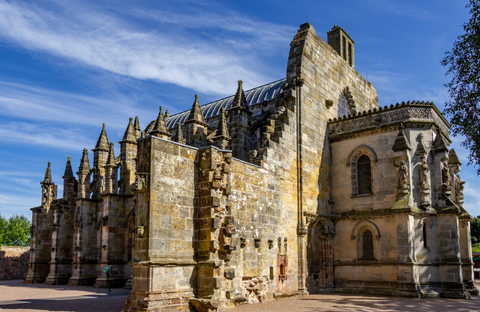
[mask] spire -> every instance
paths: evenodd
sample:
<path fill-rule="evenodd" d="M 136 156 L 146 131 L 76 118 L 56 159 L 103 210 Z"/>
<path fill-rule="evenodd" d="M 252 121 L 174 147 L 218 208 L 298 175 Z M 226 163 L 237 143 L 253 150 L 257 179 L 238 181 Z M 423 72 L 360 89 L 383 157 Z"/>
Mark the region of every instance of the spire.
<path fill-rule="evenodd" d="M 454 149 L 451 149 L 449 153 L 449 159 L 448 163 L 451 164 L 457 164 L 461 165 L 461 163 Z"/>
<path fill-rule="evenodd" d="M 446 143 L 444 138 L 439 129 L 438 128 L 437 134 L 435 140 L 433 144 L 433 151 L 437 152 L 438 151 L 448 151 L 448 144 Z"/>
<path fill-rule="evenodd" d="M 154 127 L 150 133 L 153 135 L 159 136 L 165 136 L 170 137 L 171 135 L 167 129 L 165 121 L 165 118 L 163 114 L 163 108 L 164 107 L 160 106 L 160 110 Z"/>
<path fill-rule="evenodd" d="M 116 166 L 115 156 L 114 149 L 114 143 L 112 142 L 109 147 L 109 153 L 108 157 L 107 166 Z"/>
<path fill-rule="evenodd" d="M 412 149 L 408 140 L 405 135 L 403 131 L 403 129 L 401 129 L 397 135 L 396 139 L 392 148 L 393 151 L 402 151 L 407 149 L 411 150 Z"/>
<path fill-rule="evenodd" d="M 67 161 L 63 178 L 73 178 L 73 172 L 71 164 L 71 156 L 68 156 Z"/>
<path fill-rule="evenodd" d="M 195 121 L 205 124 L 205 121 L 200 104 L 198 98 L 198 94 L 195 94 L 195 100 L 193 104 L 188 118 L 187 121 Z"/>
<path fill-rule="evenodd" d="M 178 122 L 177 125 L 177 131 L 175 136 L 172 140 L 178 143 L 185 144 L 185 140 L 183 136 L 181 124 L 181 122 Z"/>
<path fill-rule="evenodd" d="M 52 182 L 51 175 L 50 161 L 49 160 L 45 174 L 44 181 L 44 182 L 48 182 L 48 183 Z"/>
<path fill-rule="evenodd" d="M 165 116 L 165 118 L 169 118 L 170 117 L 168 109 L 166 109 Z"/>
<path fill-rule="evenodd" d="M 245 94 L 243 90 L 243 84 L 242 80 L 238 80 L 238 85 L 236 93 L 232 104 L 232 108 L 235 107 L 241 107 L 245 109 L 246 110 L 248 110 L 248 104 L 246 99 Z"/>
<path fill-rule="evenodd" d="M 81 162 L 79 168 L 79 172 L 84 174 L 88 174 L 90 171 L 90 165 L 88 155 L 88 151 L 87 149 L 83 149 L 83 154 L 81 160 Z"/>
<path fill-rule="evenodd" d="M 136 141 L 136 136 L 135 129 L 132 123 L 133 118 L 129 118 L 129 123 L 124 134 L 123 139 L 121 142 L 123 142 L 123 141 L 135 143 Z"/>
<path fill-rule="evenodd" d="M 105 123 L 103 123 L 102 131 L 101 132 L 96 145 L 95 148 L 95 149 L 99 149 L 103 150 L 108 151 L 108 139 L 105 128 Z"/>

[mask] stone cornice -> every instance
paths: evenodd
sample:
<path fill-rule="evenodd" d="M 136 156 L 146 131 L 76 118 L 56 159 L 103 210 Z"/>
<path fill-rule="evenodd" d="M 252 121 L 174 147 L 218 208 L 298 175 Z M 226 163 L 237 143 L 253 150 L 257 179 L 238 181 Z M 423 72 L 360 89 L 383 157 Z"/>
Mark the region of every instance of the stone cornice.
<path fill-rule="evenodd" d="M 433 103 L 414 102 L 405 103 L 376 108 L 356 114 L 345 116 L 338 119 L 329 120 L 329 139 L 333 142 L 353 138 L 361 136 L 393 131 L 398 131 L 402 126 L 408 128 L 430 128 L 435 127 L 439 128 L 445 137 L 450 141 L 448 137 L 448 133 L 450 125 L 448 122 Z"/>

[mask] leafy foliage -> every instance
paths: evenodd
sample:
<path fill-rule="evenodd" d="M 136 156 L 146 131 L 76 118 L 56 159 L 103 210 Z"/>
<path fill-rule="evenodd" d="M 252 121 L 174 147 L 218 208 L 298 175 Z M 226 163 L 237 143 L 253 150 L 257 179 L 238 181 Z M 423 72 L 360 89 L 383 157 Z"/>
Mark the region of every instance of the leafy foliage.
<path fill-rule="evenodd" d="M 473 245 L 472 248 L 472 252 L 475 253 L 480 253 L 480 243 L 477 243 Z"/>
<path fill-rule="evenodd" d="M 31 222 L 24 216 L 15 215 L 9 218 L 8 221 L 0 215 L 0 245 L 15 246 L 26 246 L 30 245 L 31 236 L 30 232 Z"/>
<path fill-rule="evenodd" d="M 477 218 L 473 218 L 473 219 L 471 222 L 471 234 L 472 244 L 480 244 L 480 216 L 475 217 Z"/>
<path fill-rule="evenodd" d="M 458 36 L 453 45 L 452 51 L 446 53 L 445 57 L 442 61 L 442 66 L 448 66 L 447 75 L 453 75 L 452 80 L 445 85 L 448 89 L 450 96 L 450 101 L 446 103 L 445 113 L 451 117 L 452 132 L 454 136 L 461 135 L 465 137 L 465 141 L 461 144 L 470 150 L 469 159 L 469 164 L 480 166 L 480 56 L 480 0 L 470 0 L 466 7 L 470 9 L 470 20 L 463 25 L 465 34 Z M 480 167 L 476 172 L 480 175 Z"/>

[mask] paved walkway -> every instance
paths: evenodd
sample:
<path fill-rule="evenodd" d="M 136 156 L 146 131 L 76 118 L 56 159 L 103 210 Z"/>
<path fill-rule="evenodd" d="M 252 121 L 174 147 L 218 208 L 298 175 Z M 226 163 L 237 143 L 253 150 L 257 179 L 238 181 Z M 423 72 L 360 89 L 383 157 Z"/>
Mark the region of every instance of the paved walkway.
<path fill-rule="evenodd" d="M 470 300 L 444 299 L 420 299 L 334 294 L 323 294 L 281 299 L 262 304 L 238 306 L 234 311 L 239 312 L 273 311 L 278 312 L 308 312 L 323 311 L 334 312 L 363 311 L 413 311 L 417 312 L 430 311 L 441 312 L 464 311 L 480 311 L 480 297 L 475 296 Z M 98 293 L 95 288 L 89 287 L 53 286 L 41 284 L 25 284 L 20 280 L 0 281 L 0 311 L 34 311 L 38 312 L 45 311 L 110 311 L 120 312 L 130 291 L 123 289 L 112 289 L 110 294 L 106 289 L 100 289 Z"/>
<path fill-rule="evenodd" d="M 9 281 L 0 281 L 0 311 L 38 311 L 73 311 L 77 312 L 98 311 L 111 311 L 120 312 L 130 291 L 123 289 L 112 289 L 110 294 L 107 289 L 97 289 L 90 286 L 54 286 L 42 284 L 24 284 L 22 280 L 13 280 Z"/>

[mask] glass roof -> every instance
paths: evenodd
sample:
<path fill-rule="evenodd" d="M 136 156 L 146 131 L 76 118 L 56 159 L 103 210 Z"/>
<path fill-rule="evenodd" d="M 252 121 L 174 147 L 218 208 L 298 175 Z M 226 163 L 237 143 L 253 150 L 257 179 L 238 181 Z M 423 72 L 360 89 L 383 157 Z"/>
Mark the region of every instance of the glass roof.
<path fill-rule="evenodd" d="M 271 100 L 276 98 L 278 94 L 282 92 L 281 85 L 286 82 L 286 78 L 278 80 L 268 84 L 245 91 L 245 95 L 248 105 L 250 106 L 267 101 Z M 203 114 L 206 119 L 213 117 L 218 116 L 222 107 L 226 109 L 230 108 L 234 99 L 234 95 L 227 97 L 201 106 Z M 166 119 L 167 128 L 170 129 L 175 128 L 178 122 L 184 123 L 188 117 L 190 112 L 190 108 L 189 110 L 173 115 Z"/>

